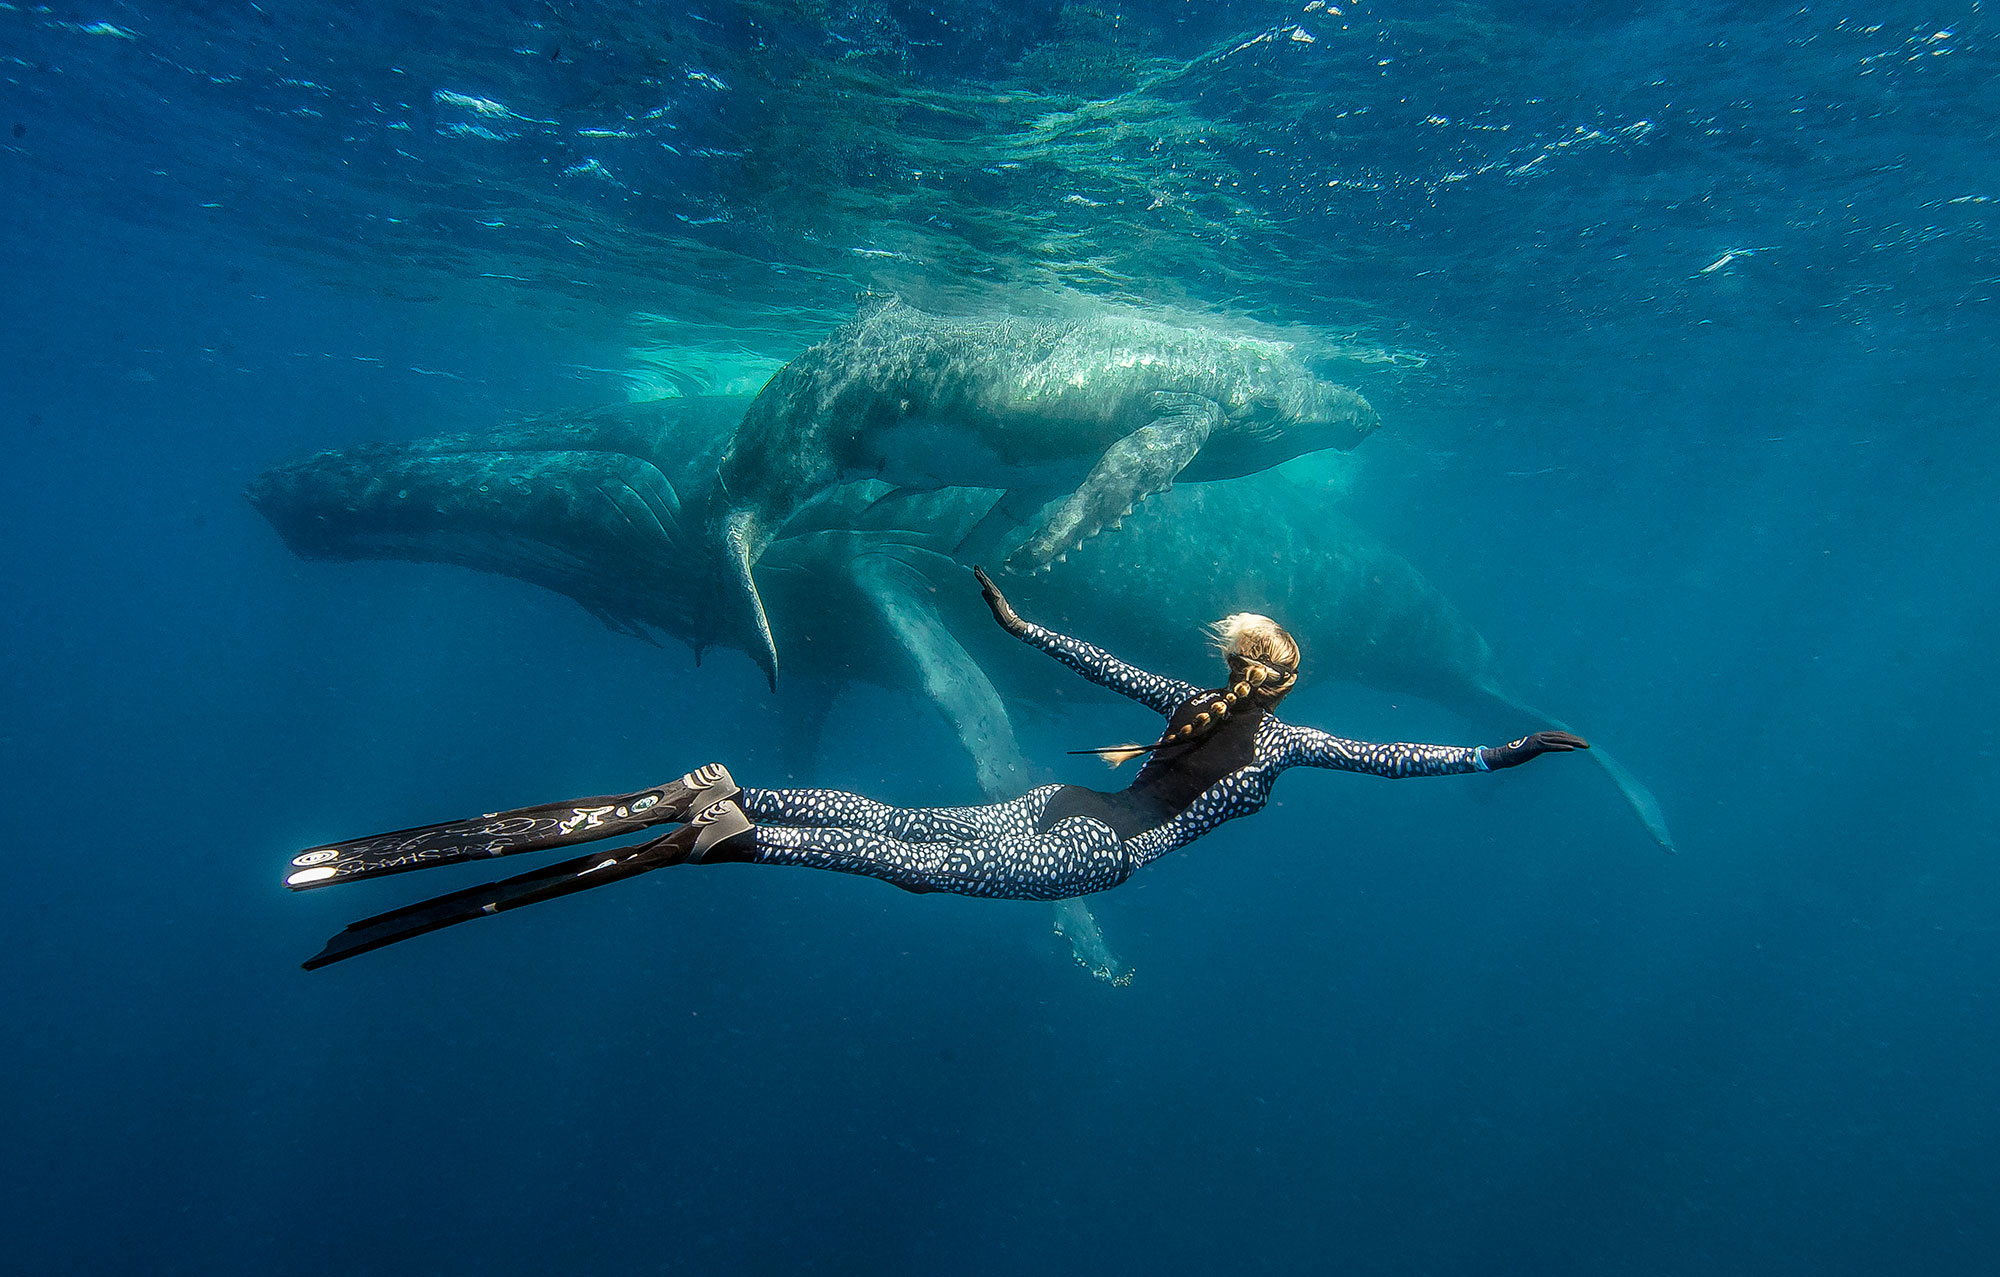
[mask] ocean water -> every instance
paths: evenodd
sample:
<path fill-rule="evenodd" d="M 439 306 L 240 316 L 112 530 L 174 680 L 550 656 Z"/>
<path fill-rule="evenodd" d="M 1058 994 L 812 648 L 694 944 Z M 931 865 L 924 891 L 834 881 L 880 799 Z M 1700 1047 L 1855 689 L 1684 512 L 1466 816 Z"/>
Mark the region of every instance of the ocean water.
<path fill-rule="evenodd" d="M 745 1272 L 1988 1273 L 2000 1248 L 2000 920 L 1994 694 L 2000 27 L 1983 4 L 1204 4 L 187 5 L 0 5 L 0 548 L 0 800 L 13 815 L 0 875 L 7 1258 L 20 1273 Z M 454 431 L 672 390 L 745 390 L 842 319 L 865 289 L 964 314 L 1107 302 L 1296 337 L 1372 398 L 1386 423 L 1342 468 L 1337 509 L 1416 565 L 1491 641 L 1510 685 L 1612 749 L 1660 798 L 1680 851 L 1662 855 L 1594 769 L 1559 758 L 1504 777 L 1391 784 L 1324 772 L 1287 776 L 1272 803 L 1090 902 L 1129 985 L 1080 971 L 1043 905 L 906 895 L 870 880 L 746 865 L 670 871 L 304 973 L 297 963 L 349 920 L 420 896 L 412 878 L 293 897 L 277 885 L 288 854 L 317 841 L 659 780 L 719 758 L 743 780 L 832 784 L 908 803 L 976 800 L 973 770 L 939 713 L 905 691 L 850 687 L 815 741 L 741 654 L 635 643 L 548 590 L 435 563 L 301 561 L 242 496 L 253 475 L 319 450 Z M 1369 739 L 1491 740 L 1494 726 L 1407 694 L 1310 678 L 1286 717 Z M 1019 722 L 1038 759 L 1138 730 L 1115 704 L 1082 696 Z"/>

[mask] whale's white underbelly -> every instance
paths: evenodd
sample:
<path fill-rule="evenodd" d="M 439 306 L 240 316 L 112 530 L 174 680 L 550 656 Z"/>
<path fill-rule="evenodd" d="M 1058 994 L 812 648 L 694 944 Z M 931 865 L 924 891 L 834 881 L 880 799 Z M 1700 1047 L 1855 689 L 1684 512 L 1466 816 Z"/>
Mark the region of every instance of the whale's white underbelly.
<path fill-rule="evenodd" d="M 1087 439 L 1078 439 L 1075 451 L 1063 454 L 1047 448 L 1015 450 L 1016 456 L 995 447 L 992 431 L 946 419 L 910 418 L 871 433 L 867 448 L 853 460 L 856 474 L 878 478 L 892 485 L 927 490 L 950 486 L 1001 487 L 1012 489 L 1073 488 L 1096 462 L 1100 451 Z"/>

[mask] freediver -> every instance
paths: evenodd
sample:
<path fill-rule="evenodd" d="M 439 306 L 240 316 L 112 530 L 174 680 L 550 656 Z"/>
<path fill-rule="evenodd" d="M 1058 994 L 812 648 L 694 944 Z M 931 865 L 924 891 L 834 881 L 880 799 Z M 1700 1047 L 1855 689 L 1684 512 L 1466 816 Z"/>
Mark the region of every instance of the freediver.
<path fill-rule="evenodd" d="M 1310 766 L 1399 778 L 1484 772 L 1517 766 L 1541 754 L 1590 748 L 1582 738 L 1564 731 L 1539 731 L 1500 747 L 1357 742 L 1279 720 L 1272 711 L 1297 683 L 1301 652 L 1291 635 L 1267 616 L 1238 612 L 1211 627 L 1229 672 L 1225 686 L 1210 690 L 1141 670 L 1090 644 L 1022 620 L 983 570 L 973 569 L 986 600 L 1003 628 L 1089 679 L 1165 715 L 1167 728 L 1155 742 L 1074 752 L 1101 755 L 1114 766 L 1143 753 L 1150 757 L 1126 790 L 1108 793 L 1068 784 L 1046 784 L 1010 801 L 969 807 L 899 808 L 839 790 L 739 788 L 724 766 L 712 763 L 664 785 L 628 794 L 571 800 L 312 848 L 292 858 L 285 886 L 302 890 L 426 867 L 597 841 L 668 822 L 680 826 L 647 842 L 583 856 L 495 883 L 480 885 L 354 923 L 303 965 L 309 970 L 449 925 L 588 889 L 672 864 L 730 862 L 800 865 L 877 877 L 909 891 L 1055 901 L 1121 885 L 1137 868 L 1265 805 L 1277 776 L 1291 766 Z"/>

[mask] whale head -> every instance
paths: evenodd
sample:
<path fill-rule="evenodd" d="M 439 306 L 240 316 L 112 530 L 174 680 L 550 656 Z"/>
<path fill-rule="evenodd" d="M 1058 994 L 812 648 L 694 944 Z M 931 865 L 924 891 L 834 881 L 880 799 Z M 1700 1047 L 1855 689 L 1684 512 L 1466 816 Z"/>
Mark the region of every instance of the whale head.
<path fill-rule="evenodd" d="M 1231 419 L 1258 433 L 1303 435 L 1300 452 L 1332 447 L 1346 450 L 1355 447 L 1379 426 L 1379 417 L 1365 398 L 1351 388 L 1321 377 L 1297 365 L 1243 382 L 1225 407 Z"/>
<path fill-rule="evenodd" d="M 714 501 L 714 455 L 749 400 L 737 395 L 611 405 L 527 419 L 478 435 L 448 435 L 327 452 L 271 469 L 251 480 L 245 494 L 296 554 L 315 560 L 396 559 L 455 563 L 524 580 L 567 595 L 617 632 L 702 646 L 715 642 L 715 600 L 736 572 L 735 562 L 718 553 L 700 516 Z M 727 641 L 752 653 L 768 647 L 752 635 Z"/>
<path fill-rule="evenodd" d="M 1380 417 L 1370 403 L 1354 389 L 1317 376 L 1300 365 L 1242 381 L 1222 404 L 1233 429 L 1210 440 L 1184 474 L 1190 481 L 1239 477 L 1318 450 L 1352 450 L 1379 427 Z"/>

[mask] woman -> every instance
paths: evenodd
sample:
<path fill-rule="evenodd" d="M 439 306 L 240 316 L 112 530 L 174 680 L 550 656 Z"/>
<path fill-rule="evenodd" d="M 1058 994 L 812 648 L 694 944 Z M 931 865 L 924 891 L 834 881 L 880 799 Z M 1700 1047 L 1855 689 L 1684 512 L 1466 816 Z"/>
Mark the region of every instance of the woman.
<path fill-rule="evenodd" d="M 945 891 L 983 897 L 1054 900 L 1101 891 L 1124 882 L 1136 868 L 1264 805 L 1277 776 L 1291 765 L 1331 768 L 1395 778 L 1480 772 L 1516 766 L 1540 754 L 1589 748 L 1567 731 L 1542 731 L 1496 748 L 1363 743 L 1282 722 L 1271 712 L 1296 684 L 1301 654 L 1292 636 L 1268 617 L 1239 612 L 1213 627 L 1229 672 L 1223 688 L 1207 690 L 1140 670 L 1089 644 L 1023 621 L 982 570 L 973 569 L 988 603 L 1004 628 L 1090 679 L 1166 715 L 1167 729 L 1155 743 L 1091 750 L 1116 766 L 1137 754 L 1151 755 L 1128 789 L 1107 793 L 1072 785 L 1045 785 L 1009 802 L 973 807 L 899 809 L 844 791 L 739 789 L 725 768 L 711 764 L 668 784 L 635 793 L 550 804 L 315 848 L 295 856 L 285 885 L 298 890 L 442 864 L 599 840 L 670 822 L 681 827 L 645 843 L 582 857 L 494 884 L 483 885 L 353 924 L 304 965 L 311 969 L 431 930 L 677 864 L 728 861 L 802 865 L 874 876 L 914 892 Z"/>

